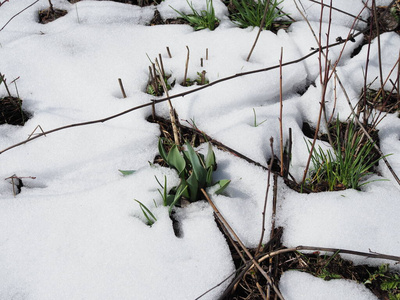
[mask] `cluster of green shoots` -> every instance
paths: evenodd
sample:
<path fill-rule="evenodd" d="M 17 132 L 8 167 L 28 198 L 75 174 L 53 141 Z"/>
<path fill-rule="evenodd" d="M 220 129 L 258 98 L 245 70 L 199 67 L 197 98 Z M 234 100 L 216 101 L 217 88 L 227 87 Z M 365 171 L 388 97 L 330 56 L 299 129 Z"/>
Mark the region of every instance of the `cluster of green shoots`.
<path fill-rule="evenodd" d="M 336 121 L 336 139 L 332 149 L 324 150 L 319 146 L 318 149 L 314 148 L 311 159 L 313 166 L 310 171 L 311 176 L 307 179 L 306 184 L 311 187 L 318 190 L 318 186 L 327 186 L 327 190 L 331 191 L 349 188 L 358 189 L 370 181 L 361 183 L 363 178 L 371 173 L 370 171 L 375 164 L 383 158 L 373 159 L 372 152 L 374 145 L 371 141 L 367 139 L 363 133 L 355 128 L 354 122 L 350 121 L 343 136 L 341 129 L 340 120 Z M 307 144 L 309 152 L 310 148 Z"/>
<path fill-rule="evenodd" d="M 209 84 L 209 80 L 205 77 L 206 71 L 202 71 L 201 73 L 199 72 L 197 72 L 197 77 L 193 80 L 189 78 L 186 79 L 186 86 L 190 86 L 195 84 L 200 85 L 202 85 Z"/>
<path fill-rule="evenodd" d="M 263 28 L 268 30 L 272 28 L 273 22 L 277 19 L 287 15 L 283 13 L 277 7 L 284 1 L 270 0 L 261 0 L 257 1 L 253 0 L 232 0 L 233 8 L 233 12 L 231 16 L 232 21 L 242 28 L 253 27 L 260 27 L 265 14 L 265 16 Z"/>
<path fill-rule="evenodd" d="M 219 19 L 215 15 L 215 11 L 213 5 L 212 0 L 206 0 L 206 4 L 207 6 L 206 10 L 203 10 L 199 12 L 194 8 L 192 3 L 187 0 L 188 6 L 189 4 L 191 11 L 192 9 L 192 14 L 186 14 L 175 9 L 171 7 L 173 9 L 179 14 L 181 18 L 188 22 L 196 31 L 208 28 L 208 29 L 213 30 L 219 25 Z"/>
<path fill-rule="evenodd" d="M 254 27 L 258 27 L 262 26 L 263 28 L 268 30 L 272 28 L 274 21 L 287 15 L 277 8 L 284 1 L 272 0 L 233 0 L 230 2 L 231 20 L 241 28 Z M 179 15 L 183 19 L 187 22 L 196 30 L 208 29 L 213 30 L 219 25 L 220 20 L 216 18 L 212 0 L 206 0 L 206 9 L 199 12 L 194 8 L 192 3 L 186 0 L 192 11 L 192 14 L 187 14 L 177 10 L 172 7 Z"/>
<path fill-rule="evenodd" d="M 157 180 L 162 190 L 158 190 L 163 200 L 163 205 L 169 208 L 170 215 L 174 207 L 183 199 L 192 202 L 198 201 L 201 197 L 201 190 L 209 187 L 216 186 L 215 194 L 219 194 L 223 192 L 229 184 L 231 180 L 220 180 L 216 182 L 213 181 L 213 173 L 216 169 L 217 165 L 214 152 L 210 143 L 206 156 L 195 151 L 191 145 L 187 142 L 185 144 L 185 150 L 180 150 L 176 144 L 173 144 L 169 151 L 165 150 L 164 140 L 159 138 L 158 149 L 161 157 L 168 166 L 176 170 L 180 179 L 179 185 L 172 188 L 168 193 L 167 186 L 167 178 L 165 177 L 163 185 Z M 139 204 L 149 226 L 151 226 L 157 220 L 153 213 L 142 203 L 136 200 Z"/>

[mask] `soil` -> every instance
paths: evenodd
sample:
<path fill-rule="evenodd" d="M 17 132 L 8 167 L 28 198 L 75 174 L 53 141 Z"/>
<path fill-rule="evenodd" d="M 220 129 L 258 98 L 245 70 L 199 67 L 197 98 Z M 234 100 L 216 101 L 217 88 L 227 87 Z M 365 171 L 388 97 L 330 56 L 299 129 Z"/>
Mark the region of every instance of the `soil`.
<path fill-rule="evenodd" d="M 389 292 L 381 289 L 381 284 L 394 276 L 398 276 L 399 274 L 388 270 L 384 272 L 380 271 L 379 267 L 373 267 L 366 265 L 354 265 L 351 261 L 343 259 L 338 252 L 332 255 L 324 254 L 318 251 L 307 254 L 296 251 L 292 251 L 284 252 L 287 248 L 282 245 L 281 238 L 283 232 L 283 228 L 278 228 L 273 231 L 272 237 L 268 243 L 257 253 L 257 249 L 246 249 L 260 262 L 260 266 L 266 271 L 276 286 L 278 285 L 280 278 L 285 271 L 294 270 L 305 272 L 327 281 L 338 279 L 345 279 L 355 281 L 365 285 L 378 299 L 389 300 Z M 245 259 L 249 260 L 244 253 L 239 254 L 235 248 L 240 248 L 237 242 L 233 242 L 227 237 L 237 272 L 235 277 L 220 299 L 234 300 L 249 299 L 265 299 L 264 295 L 269 293 L 269 299 L 277 299 L 274 291 L 269 285 L 264 277 L 254 268 L 246 268 L 247 264 L 240 258 L 244 255 Z M 269 259 L 264 259 L 270 254 L 280 250 L 285 253 L 271 256 Z M 390 291 L 395 296 L 400 295 L 400 290 L 395 288 Z M 365 284 L 368 279 L 371 283 Z"/>
<path fill-rule="evenodd" d="M 39 23 L 44 24 L 46 24 L 55 20 L 67 14 L 67 11 L 65 10 L 58 9 L 48 7 L 50 8 L 39 11 Z"/>
<path fill-rule="evenodd" d="M 9 96 L 0 99 L 0 124 L 20 125 L 24 125 L 30 117 L 30 114 L 22 109 L 22 100 L 18 98 Z"/>
<path fill-rule="evenodd" d="M 181 18 L 173 19 L 169 19 L 163 20 L 158 10 L 156 9 L 154 13 L 153 19 L 151 20 L 149 25 L 152 26 L 170 24 L 185 24 L 190 25 L 190 23 L 185 20 Z"/>

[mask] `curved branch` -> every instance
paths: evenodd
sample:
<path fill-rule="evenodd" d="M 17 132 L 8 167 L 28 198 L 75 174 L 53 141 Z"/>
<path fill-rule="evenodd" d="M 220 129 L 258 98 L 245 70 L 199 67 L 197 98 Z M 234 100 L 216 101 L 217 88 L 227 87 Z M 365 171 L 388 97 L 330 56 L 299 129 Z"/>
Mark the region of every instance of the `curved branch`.
<path fill-rule="evenodd" d="M 0 29 L 1 32 L 14 18 L 32 6 L 38 2 L 40 1 L 38 0 L 37 0 L 19 12 L 17 13 L 8 20 L 5 25 L 1 28 Z M 1 3 L 4 4 L 4 3 L 5 2 Z"/>
<path fill-rule="evenodd" d="M 154 99 L 150 102 L 139 106 L 134 107 L 119 113 L 105 118 L 85 122 L 77 123 L 72 124 L 53 129 L 39 134 L 35 136 L 13 145 L 0 151 L 0 154 L 38 138 L 49 134 L 55 132 L 69 128 L 94 124 L 98 123 L 102 123 L 126 114 L 136 110 L 163 102 L 167 101 L 167 100 L 185 96 L 199 91 L 220 83 L 223 82 L 240 77 L 263 72 L 266 72 L 280 67 L 280 64 L 269 67 L 240 73 L 239 73 L 226 77 L 220 79 L 192 90 L 181 93 L 176 94 L 171 96 L 159 99 Z M 298 59 L 294 60 L 281 64 L 282 67 L 298 63 L 310 57 L 319 52 L 319 49 L 313 49 L 313 51 L 306 55 Z M 353 35 L 353 36 L 330 45 L 329 47 L 340 45 L 357 36 L 363 33 L 362 31 Z"/>

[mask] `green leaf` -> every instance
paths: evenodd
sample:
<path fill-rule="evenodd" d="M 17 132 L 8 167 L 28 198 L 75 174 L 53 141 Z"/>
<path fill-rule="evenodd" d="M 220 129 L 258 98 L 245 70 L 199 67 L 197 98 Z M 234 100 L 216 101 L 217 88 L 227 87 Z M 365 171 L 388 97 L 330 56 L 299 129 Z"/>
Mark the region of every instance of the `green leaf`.
<path fill-rule="evenodd" d="M 187 189 L 187 185 L 181 183 L 178 188 L 176 193 L 174 197 L 174 199 L 169 208 L 169 214 L 171 214 L 173 208 L 180 199 L 182 195 L 185 191 Z"/>
<path fill-rule="evenodd" d="M 144 204 L 139 201 L 135 199 L 134 199 L 139 205 L 141 209 L 143 214 L 147 220 L 147 224 L 150 226 L 152 226 L 157 220 L 157 219 L 154 215 Z"/>
<path fill-rule="evenodd" d="M 175 196 L 174 198 L 174 195 L 170 194 L 166 196 L 165 205 L 163 206 L 171 206 L 173 204 Z"/>
<path fill-rule="evenodd" d="M 136 170 L 119 170 L 121 169 L 117 170 L 122 173 L 122 175 L 126 176 L 129 175 L 130 175 L 136 172 Z"/>
<path fill-rule="evenodd" d="M 158 188 L 158 191 L 160 194 L 163 200 L 163 204 L 164 206 L 168 206 L 169 205 L 168 203 L 167 186 L 167 178 L 168 177 L 164 176 L 164 186 L 160 183 L 157 177 L 155 175 L 156 180 L 160 186 L 163 190 L 163 192 L 161 192 Z"/>
<path fill-rule="evenodd" d="M 203 166 L 201 164 L 198 156 L 192 147 L 187 141 L 186 145 L 188 149 L 188 153 L 189 159 L 193 169 L 193 172 L 195 175 L 200 187 L 204 187 L 206 180 L 207 173 Z"/>
<path fill-rule="evenodd" d="M 182 197 L 185 197 L 186 199 L 190 199 L 190 192 L 188 187 L 187 189 L 185 189 L 182 195 Z M 187 180 L 186 180 L 183 178 L 182 178 L 179 186 L 177 187 L 179 188 L 180 185 L 187 186 L 188 186 Z"/>
<path fill-rule="evenodd" d="M 196 201 L 197 199 L 197 195 L 199 187 L 199 183 L 195 175 L 192 173 L 187 180 L 187 184 L 189 188 L 190 200 L 192 202 Z"/>
<path fill-rule="evenodd" d="M 207 170 L 206 185 L 206 187 L 208 187 L 212 185 L 213 177 L 213 168 L 210 166 Z"/>
<path fill-rule="evenodd" d="M 216 168 L 216 160 L 214 152 L 212 148 L 211 143 L 208 143 L 208 150 L 205 161 L 206 166 L 207 170 L 209 167 L 212 167 L 212 170 L 215 170 Z"/>
<path fill-rule="evenodd" d="M 160 156 L 161 156 L 164 161 L 164 162 L 168 164 L 167 155 L 167 154 L 164 148 L 163 141 L 160 137 L 158 143 L 158 148 Z"/>
<path fill-rule="evenodd" d="M 219 195 L 220 194 L 226 189 L 229 184 L 230 184 L 231 180 L 228 180 L 224 179 L 226 180 L 221 180 L 216 183 L 219 184 L 220 187 L 215 191 L 215 194 Z"/>
<path fill-rule="evenodd" d="M 171 166 L 175 168 L 177 170 L 180 177 L 185 169 L 186 165 L 185 159 L 183 158 L 178 149 L 177 145 L 173 145 L 167 157 L 167 163 Z"/>

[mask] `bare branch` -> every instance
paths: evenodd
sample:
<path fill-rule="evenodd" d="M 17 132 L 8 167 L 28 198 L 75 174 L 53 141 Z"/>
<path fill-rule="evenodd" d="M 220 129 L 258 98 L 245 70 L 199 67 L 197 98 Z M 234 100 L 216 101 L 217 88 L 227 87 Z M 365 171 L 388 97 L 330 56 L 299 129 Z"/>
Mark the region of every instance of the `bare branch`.
<path fill-rule="evenodd" d="M 2 28 L 0 28 L 0 31 L 2 31 L 14 18 L 32 6 L 38 2 L 40 1 L 38 0 L 37 0 L 31 4 L 16 14 L 10 18 Z M 4 3 L 3 1 L 2 5 Z"/>

